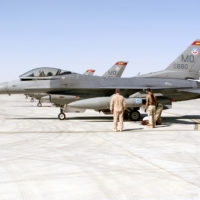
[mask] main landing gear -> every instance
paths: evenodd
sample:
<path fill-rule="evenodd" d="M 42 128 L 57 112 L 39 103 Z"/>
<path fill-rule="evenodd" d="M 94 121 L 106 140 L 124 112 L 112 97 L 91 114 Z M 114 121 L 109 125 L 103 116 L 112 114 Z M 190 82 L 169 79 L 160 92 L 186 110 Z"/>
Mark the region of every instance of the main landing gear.
<path fill-rule="evenodd" d="M 58 116 L 58 119 L 63 120 L 67 119 L 66 118 L 66 116 L 64 112 L 64 107 L 62 105 L 60 108 L 60 112 Z"/>
<path fill-rule="evenodd" d="M 128 119 L 132 121 L 139 121 L 141 117 L 139 110 L 138 112 L 139 108 L 133 108 L 135 109 L 127 110 L 125 111 L 124 116 L 125 119 Z"/>

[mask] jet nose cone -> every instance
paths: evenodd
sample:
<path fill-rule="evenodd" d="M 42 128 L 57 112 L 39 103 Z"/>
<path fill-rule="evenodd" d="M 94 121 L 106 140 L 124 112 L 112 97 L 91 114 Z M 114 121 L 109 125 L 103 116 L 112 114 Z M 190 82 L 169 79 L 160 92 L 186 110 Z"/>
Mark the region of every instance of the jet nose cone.
<path fill-rule="evenodd" d="M 4 94 L 7 93 L 8 85 L 8 83 L 6 82 L 4 83 L 0 83 L 0 94 Z"/>

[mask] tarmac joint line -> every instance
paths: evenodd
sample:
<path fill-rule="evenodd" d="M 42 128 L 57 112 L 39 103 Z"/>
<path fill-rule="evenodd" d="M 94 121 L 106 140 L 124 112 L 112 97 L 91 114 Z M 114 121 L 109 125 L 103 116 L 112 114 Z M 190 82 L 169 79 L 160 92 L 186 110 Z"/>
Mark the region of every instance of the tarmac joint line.
<path fill-rule="evenodd" d="M 117 147 L 125 152 L 127 152 L 129 156 L 133 158 L 137 158 L 147 163 L 152 166 L 153 166 L 158 169 L 159 169 L 164 172 L 172 176 L 176 177 L 176 178 L 185 182 L 191 185 L 192 185 L 197 188 L 200 189 L 200 186 L 189 180 L 188 180 L 185 178 L 177 174 L 174 174 L 176 173 L 169 171 L 171 170 L 166 169 L 163 167 L 139 155 L 134 153 L 133 152 L 128 150 L 120 145 L 110 141 L 111 140 L 106 139 L 103 137 L 99 136 L 100 138 L 116 147 Z"/>

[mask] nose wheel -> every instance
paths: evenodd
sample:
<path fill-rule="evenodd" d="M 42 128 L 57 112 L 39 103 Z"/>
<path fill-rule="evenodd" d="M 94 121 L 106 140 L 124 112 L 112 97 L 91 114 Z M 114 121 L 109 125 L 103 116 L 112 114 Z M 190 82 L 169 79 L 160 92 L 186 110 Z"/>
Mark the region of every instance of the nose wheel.
<path fill-rule="evenodd" d="M 61 113 L 58 115 L 58 119 L 61 120 L 65 120 L 66 119 L 66 115 L 63 113 Z"/>
<path fill-rule="evenodd" d="M 60 107 L 60 112 L 58 116 L 58 119 L 61 120 L 65 120 L 66 118 L 66 116 L 64 112 L 64 108 L 62 107 Z"/>
<path fill-rule="evenodd" d="M 39 101 L 37 105 L 37 107 L 42 107 L 42 103 Z"/>

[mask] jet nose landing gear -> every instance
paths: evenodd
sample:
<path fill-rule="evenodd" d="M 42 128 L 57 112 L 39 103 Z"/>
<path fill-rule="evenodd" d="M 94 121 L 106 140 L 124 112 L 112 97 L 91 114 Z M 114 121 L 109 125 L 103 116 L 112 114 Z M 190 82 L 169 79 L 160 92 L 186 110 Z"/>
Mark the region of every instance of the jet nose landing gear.
<path fill-rule="evenodd" d="M 66 118 L 66 115 L 63 113 L 61 113 L 58 115 L 58 119 L 63 120 L 67 119 Z"/>
<path fill-rule="evenodd" d="M 64 107 L 60 107 L 60 112 L 58 116 L 58 119 L 61 120 L 65 120 L 66 118 L 66 116 L 64 112 Z"/>
<path fill-rule="evenodd" d="M 40 100 L 37 105 L 37 107 L 42 107 L 42 104 Z"/>

